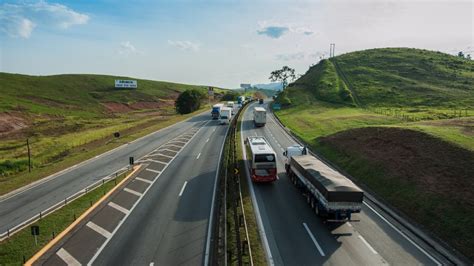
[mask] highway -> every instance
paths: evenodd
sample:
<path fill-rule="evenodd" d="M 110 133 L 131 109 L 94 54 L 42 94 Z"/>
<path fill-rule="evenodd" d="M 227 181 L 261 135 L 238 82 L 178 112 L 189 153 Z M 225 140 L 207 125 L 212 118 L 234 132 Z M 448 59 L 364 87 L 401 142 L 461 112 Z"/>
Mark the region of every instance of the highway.
<path fill-rule="evenodd" d="M 263 225 L 265 239 L 269 250 L 268 259 L 276 265 L 318 265 L 322 264 L 345 265 L 380 265 L 384 264 L 399 265 L 434 265 L 449 264 L 427 246 L 410 237 L 404 228 L 382 215 L 380 211 L 364 202 L 362 213 L 353 215 L 352 221 L 343 224 L 325 223 L 313 212 L 299 191 L 290 182 L 285 173 L 283 152 L 285 148 L 296 143 L 275 120 L 272 112 L 267 112 L 267 124 L 263 127 L 257 128 L 253 126 L 252 109 L 259 103 L 252 103 L 244 113 L 242 125 L 242 136 L 264 136 L 269 142 L 277 154 L 278 180 L 269 184 L 252 184 L 256 202 Z M 268 110 L 267 103 L 263 106 Z"/>
<path fill-rule="evenodd" d="M 77 192 L 84 189 L 93 183 L 128 165 L 128 160 L 129 156 L 134 156 L 136 160 L 142 157 L 161 145 L 173 138 L 185 132 L 194 126 L 209 120 L 209 112 L 195 116 L 187 120 L 173 125 L 121 146 L 111 151 L 98 156 L 45 179 L 35 185 L 23 190 L 19 191 L 0 197 L 0 234 L 28 219 L 36 215 L 40 212 L 72 195 Z"/>

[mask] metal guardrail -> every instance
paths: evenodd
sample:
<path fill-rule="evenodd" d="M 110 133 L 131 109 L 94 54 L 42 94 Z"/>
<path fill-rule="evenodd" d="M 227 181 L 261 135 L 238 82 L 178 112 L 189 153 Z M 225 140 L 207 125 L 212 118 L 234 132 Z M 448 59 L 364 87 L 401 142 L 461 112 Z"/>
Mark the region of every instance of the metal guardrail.
<path fill-rule="evenodd" d="M 115 172 L 103 178 L 81 190 L 49 207 L 41 211 L 37 214 L 24 221 L 17 225 L 0 234 L 0 242 L 4 241 L 31 224 L 35 222 L 60 209 L 65 206 L 69 203 L 92 191 L 113 180 L 116 180 L 117 177 L 130 170 L 130 166 L 122 168 Z"/>

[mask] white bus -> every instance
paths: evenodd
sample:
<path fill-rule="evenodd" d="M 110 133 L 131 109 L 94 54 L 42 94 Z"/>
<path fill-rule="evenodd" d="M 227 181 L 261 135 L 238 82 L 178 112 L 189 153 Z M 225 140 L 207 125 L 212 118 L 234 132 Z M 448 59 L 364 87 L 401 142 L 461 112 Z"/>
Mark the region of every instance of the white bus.
<path fill-rule="evenodd" d="M 276 154 L 268 142 L 264 137 L 256 136 L 258 137 L 248 137 L 246 141 L 250 150 L 251 168 L 251 175 L 252 181 L 257 182 L 274 182 L 277 178 L 277 171 Z"/>

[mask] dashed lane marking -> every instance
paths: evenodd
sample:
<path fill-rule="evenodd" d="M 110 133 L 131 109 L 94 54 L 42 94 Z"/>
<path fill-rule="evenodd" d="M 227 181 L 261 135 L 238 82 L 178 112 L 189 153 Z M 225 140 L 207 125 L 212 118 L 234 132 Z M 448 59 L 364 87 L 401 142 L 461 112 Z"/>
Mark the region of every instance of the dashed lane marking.
<path fill-rule="evenodd" d="M 146 183 L 151 184 L 154 182 L 143 178 L 137 177 L 135 179 Z"/>
<path fill-rule="evenodd" d="M 123 190 L 131 194 L 133 194 L 140 197 L 142 196 L 142 193 L 136 191 L 128 188 L 124 188 Z"/>
<path fill-rule="evenodd" d="M 210 139 L 209 137 L 206 141 L 206 144 Z"/>
<path fill-rule="evenodd" d="M 69 253 L 63 248 L 62 248 L 55 254 L 57 254 L 59 258 L 60 258 L 69 266 L 79 266 L 82 264 L 78 261 Z"/>
<path fill-rule="evenodd" d="M 129 210 L 113 202 L 109 202 L 108 205 L 113 208 L 125 214 L 128 214 L 129 212 Z"/>
<path fill-rule="evenodd" d="M 160 173 L 160 171 L 154 169 L 148 168 L 145 169 L 145 170 L 156 173 Z M 165 163 L 160 161 L 154 160 L 152 161 L 158 163 L 167 164 Z"/>
<path fill-rule="evenodd" d="M 87 226 L 101 235 L 108 239 L 109 238 L 113 235 L 110 232 L 96 224 L 90 221 L 85 225 Z"/>
<path fill-rule="evenodd" d="M 199 158 L 201 154 L 202 153 L 199 153 L 196 158 L 196 159 L 200 159 Z"/>
<path fill-rule="evenodd" d="M 310 237 L 317 248 L 320 254 L 321 254 L 324 258 L 325 254 L 322 249 L 321 247 L 312 233 L 308 227 L 306 223 L 303 223 L 303 225 L 305 228 Z"/>
<path fill-rule="evenodd" d="M 184 184 L 183 185 L 183 186 L 180 191 L 179 196 L 180 197 L 181 197 L 184 191 L 187 184 L 187 181 L 186 180 Z"/>

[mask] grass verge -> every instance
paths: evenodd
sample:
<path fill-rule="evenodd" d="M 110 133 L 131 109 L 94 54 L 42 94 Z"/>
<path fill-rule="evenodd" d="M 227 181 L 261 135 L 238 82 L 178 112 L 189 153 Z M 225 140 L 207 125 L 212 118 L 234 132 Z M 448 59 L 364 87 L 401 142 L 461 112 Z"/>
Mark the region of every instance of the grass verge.
<path fill-rule="evenodd" d="M 40 226 L 40 234 L 37 239 L 38 243 L 36 246 L 34 238 L 31 234 L 30 227 L 26 227 L 16 234 L 0 243 L 0 265 L 21 265 L 31 257 L 56 236 L 73 222 L 77 218 L 122 180 L 128 173 L 124 173 L 116 178 L 115 181 L 108 182 L 87 193 L 51 214 L 32 224 Z"/>
<path fill-rule="evenodd" d="M 189 118 L 203 111 L 209 107 L 204 105 L 204 107 L 193 113 L 185 115 L 175 115 L 171 116 L 166 120 L 154 121 L 157 123 L 141 123 L 127 129 L 123 135 L 118 139 L 113 139 L 109 141 L 106 139 L 98 139 L 97 142 L 91 142 L 77 147 L 69 151 L 69 154 L 65 158 L 44 167 L 33 168 L 31 173 L 26 172 L 4 177 L 0 177 L 0 196 L 21 187 L 40 179 L 60 171 L 78 163 L 94 157 L 124 144 L 161 129 Z"/>

